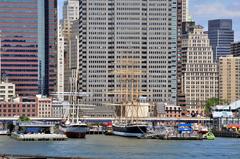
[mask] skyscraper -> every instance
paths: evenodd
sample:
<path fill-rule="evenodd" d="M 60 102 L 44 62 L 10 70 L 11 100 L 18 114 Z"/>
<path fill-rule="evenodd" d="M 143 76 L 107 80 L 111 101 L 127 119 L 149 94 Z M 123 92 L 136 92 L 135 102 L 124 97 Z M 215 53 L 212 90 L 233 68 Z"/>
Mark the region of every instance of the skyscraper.
<path fill-rule="evenodd" d="M 51 91 L 55 91 L 56 81 L 56 42 L 57 34 L 56 30 L 57 24 L 57 0 L 23 0 L 19 1 L 7 0 L 0 0 L 0 19 L 1 41 L 1 76 L 6 76 L 10 82 L 16 84 L 16 94 L 23 96 L 33 96 L 39 93 L 47 95 Z"/>
<path fill-rule="evenodd" d="M 231 44 L 234 40 L 234 32 L 232 29 L 232 20 L 230 19 L 215 19 L 217 20 L 212 20 L 208 21 L 208 33 L 210 41 L 210 43 L 213 49 L 213 53 L 214 61 L 218 61 L 219 57 L 223 57 L 229 55 L 230 53 L 230 46 Z"/>
<path fill-rule="evenodd" d="M 226 57 L 220 57 L 219 60 L 219 98 L 227 101 L 228 102 L 232 102 L 236 101 L 240 99 L 240 57 L 233 57 L 233 55 L 230 55 Z"/>
<path fill-rule="evenodd" d="M 235 43 L 231 43 L 231 55 L 235 56 L 240 57 L 240 42 L 233 42 Z"/>
<path fill-rule="evenodd" d="M 180 0 L 182 4 L 182 20 L 183 22 L 187 22 L 192 21 L 192 18 L 189 13 L 189 0 Z"/>
<path fill-rule="evenodd" d="M 64 92 L 64 41 L 62 25 L 60 24 L 59 23 L 58 34 L 58 49 L 57 64 L 58 62 L 57 67 L 57 92 Z M 61 95 L 58 96 L 59 100 L 63 100 L 63 96 Z"/>
<path fill-rule="evenodd" d="M 141 78 L 141 86 L 142 90 L 148 92 L 148 97 L 150 101 L 157 102 L 163 101 L 176 103 L 177 81 L 176 82 L 177 58 L 177 0 L 167 1 L 123 0 L 104 0 L 100 1 L 90 0 L 82 0 L 80 3 L 80 18 L 82 19 L 79 24 L 79 46 L 80 56 L 79 61 L 80 65 L 79 70 L 80 79 L 79 86 L 79 91 L 94 92 L 90 95 L 89 100 L 96 104 L 100 104 L 110 100 L 114 97 L 107 93 L 115 89 L 119 89 L 120 85 L 116 76 L 112 72 L 120 67 L 115 62 L 124 58 L 131 58 L 138 59 L 142 63 L 138 66 L 144 73 Z"/>
<path fill-rule="evenodd" d="M 213 62 L 213 52 L 209 42 L 208 35 L 203 31 L 203 27 L 198 25 L 194 26 L 192 22 L 185 26 L 187 27 L 185 34 L 183 34 L 182 43 L 183 48 L 182 48 L 184 56 L 183 65 L 183 77 L 184 81 L 183 86 L 187 106 L 195 106 L 199 104 L 203 103 L 208 99 L 214 97 L 218 97 L 218 75 L 217 64 Z M 198 105 L 201 106 L 203 105 Z"/>
<path fill-rule="evenodd" d="M 66 0 L 65 2 L 64 0 L 63 11 L 63 27 L 64 45 L 64 91 L 68 92 L 73 91 L 72 88 L 72 80 L 71 57 L 72 59 L 71 50 L 71 43 L 72 29 L 72 25 L 74 21 L 79 19 L 79 0 Z"/>

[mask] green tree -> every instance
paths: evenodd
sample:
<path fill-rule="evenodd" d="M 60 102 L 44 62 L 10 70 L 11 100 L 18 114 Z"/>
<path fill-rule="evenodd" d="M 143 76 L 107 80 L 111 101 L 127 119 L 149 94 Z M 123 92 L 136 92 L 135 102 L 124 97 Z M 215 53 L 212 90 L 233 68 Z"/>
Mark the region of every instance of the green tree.
<path fill-rule="evenodd" d="M 32 120 L 28 117 L 24 116 L 20 116 L 18 120 L 18 121 L 23 122 L 30 122 Z"/>

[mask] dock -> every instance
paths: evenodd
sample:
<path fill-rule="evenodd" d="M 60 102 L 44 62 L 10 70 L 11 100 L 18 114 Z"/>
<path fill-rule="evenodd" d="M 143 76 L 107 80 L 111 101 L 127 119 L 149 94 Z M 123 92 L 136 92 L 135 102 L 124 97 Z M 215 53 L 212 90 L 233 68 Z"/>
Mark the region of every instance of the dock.
<path fill-rule="evenodd" d="M 12 132 L 11 137 L 17 140 L 24 141 L 62 141 L 67 139 L 67 137 L 65 135 L 61 134 L 21 134 L 13 133 Z"/>
<path fill-rule="evenodd" d="M 235 132 L 231 131 L 233 132 L 225 130 L 213 130 L 214 135 L 217 137 L 225 137 L 236 138 L 240 138 L 240 133 Z"/>
<path fill-rule="evenodd" d="M 183 136 L 170 136 L 168 137 L 164 137 L 163 140 L 203 140 L 203 138 L 199 136 L 185 136 L 187 137 Z"/>

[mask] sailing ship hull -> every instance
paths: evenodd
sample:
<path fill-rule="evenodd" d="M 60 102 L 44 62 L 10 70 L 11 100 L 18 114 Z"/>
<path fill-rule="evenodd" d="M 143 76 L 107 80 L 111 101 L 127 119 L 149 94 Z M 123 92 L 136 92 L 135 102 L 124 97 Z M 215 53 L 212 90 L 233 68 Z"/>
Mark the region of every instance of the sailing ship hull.
<path fill-rule="evenodd" d="M 69 138 L 85 138 L 86 134 L 86 133 L 88 130 L 87 126 L 85 125 L 73 125 L 75 126 L 69 125 L 60 125 L 60 131 L 61 131 Z"/>
<path fill-rule="evenodd" d="M 126 126 L 122 125 L 113 125 L 113 132 L 112 132 L 114 135 L 128 137 L 140 137 L 144 136 L 144 135 L 147 131 L 147 126 L 143 125 L 124 125 Z"/>

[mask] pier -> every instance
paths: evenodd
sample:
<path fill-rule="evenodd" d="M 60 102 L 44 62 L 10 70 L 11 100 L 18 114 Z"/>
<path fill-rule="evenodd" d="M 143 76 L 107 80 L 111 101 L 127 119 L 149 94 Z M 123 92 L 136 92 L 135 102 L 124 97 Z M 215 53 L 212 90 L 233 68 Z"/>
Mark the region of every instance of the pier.
<path fill-rule="evenodd" d="M 11 136 L 12 138 L 22 141 L 62 141 L 67 139 L 67 137 L 65 135 L 61 134 L 22 134 L 12 133 Z"/>

